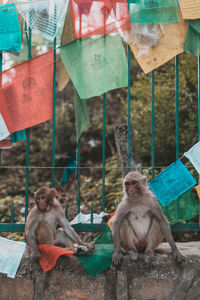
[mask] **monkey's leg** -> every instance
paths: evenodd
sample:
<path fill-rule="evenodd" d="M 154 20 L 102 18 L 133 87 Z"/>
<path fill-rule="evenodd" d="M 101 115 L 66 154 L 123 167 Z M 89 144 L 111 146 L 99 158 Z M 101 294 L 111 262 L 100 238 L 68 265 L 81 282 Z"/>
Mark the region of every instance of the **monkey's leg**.
<path fill-rule="evenodd" d="M 137 238 L 132 227 L 129 222 L 126 218 L 124 218 L 121 223 L 120 230 L 120 235 L 122 248 L 129 253 L 130 257 L 134 260 L 136 260 L 138 255 L 138 252 L 136 247 L 137 239 Z"/>
<path fill-rule="evenodd" d="M 152 223 L 149 230 L 147 237 L 147 244 L 145 252 L 145 255 L 154 255 L 154 251 L 159 244 L 163 241 L 163 236 L 161 231 L 160 226 L 158 222 L 154 217 L 152 220 Z"/>
<path fill-rule="evenodd" d="M 39 224 L 37 229 L 36 230 L 36 236 L 37 244 L 54 244 L 54 236 L 53 231 L 49 225 L 46 221 L 41 221 Z"/>

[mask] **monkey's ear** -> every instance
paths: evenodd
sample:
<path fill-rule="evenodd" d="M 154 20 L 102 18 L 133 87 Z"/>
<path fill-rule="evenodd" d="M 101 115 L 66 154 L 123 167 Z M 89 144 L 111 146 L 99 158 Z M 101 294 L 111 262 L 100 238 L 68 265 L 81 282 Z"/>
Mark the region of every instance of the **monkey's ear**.
<path fill-rule="evenodd" d="M 57 190 L 55 188 L 51 188 L 51 193 L 53 197 L 56 197 L 57 195 Z"/>
<path fill-rule="evenodd" d="M 147 177 L 143 175 L 140 180 L 142 184 L 146 185 L 148 182 L 147 181 Z"/>

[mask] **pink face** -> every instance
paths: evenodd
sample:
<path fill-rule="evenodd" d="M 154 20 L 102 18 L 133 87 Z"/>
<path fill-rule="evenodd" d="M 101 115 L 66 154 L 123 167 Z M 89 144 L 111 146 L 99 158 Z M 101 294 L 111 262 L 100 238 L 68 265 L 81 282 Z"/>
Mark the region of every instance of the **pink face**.
<path fill-rule="evenodd" d="M 128 195 L 131 196 L 135 196 L 139 191 L 139 186 L 138 181 L 134 180 L 126 180 L 125 184 L 125 188 Z"/>
<path fill-rule="evenodd" d="M 47 202 L 47 196 L 44 194 L 39 194 L 35 197 L 37 198 L 35 199 L 39 209 L 42 210 L 46 210 L 48 205 Z"/>

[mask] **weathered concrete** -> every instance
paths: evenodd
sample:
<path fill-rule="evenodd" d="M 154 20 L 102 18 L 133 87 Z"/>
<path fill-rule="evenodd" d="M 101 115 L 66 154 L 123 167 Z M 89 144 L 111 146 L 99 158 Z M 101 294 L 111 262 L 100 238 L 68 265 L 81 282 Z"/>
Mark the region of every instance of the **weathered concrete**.
<path fill-rule="evenodd" d="M 21 263 L 15 279 L 9 279 L 5 274 L 0 274 L 0 300 L 67 300 L 133 300 L 200 300 L 200 242 L 193 243 L 177 244 L 179 249 L 185 256 L 185 262 L 180 266 L 176 264 L 170 254 L 157 254 L 152 262 L 146 263 L 142 256 L 135 262 L 131 260 L 128 256 L 125 257 L 121 266 L 116 269 L 112 268 L 107 269 L 102 273 L 91 279 L 77 257 L 67 258 L 69 257 L 61 257 L 54 268 L 47 273 L 43 273 L 39 264 L 31 265 L 29 258 L 24 256 Z M 163 243 L 161 248 L 168 251 L 169 246 Z"/>

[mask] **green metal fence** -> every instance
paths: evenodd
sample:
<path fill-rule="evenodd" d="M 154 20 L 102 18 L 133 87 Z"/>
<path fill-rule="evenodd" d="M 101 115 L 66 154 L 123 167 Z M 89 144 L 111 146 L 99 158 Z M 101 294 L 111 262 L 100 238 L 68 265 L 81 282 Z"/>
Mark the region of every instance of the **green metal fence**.
<path fill-rule="evenodd" d="M 10 223 L 0 223 L 0 232 L 23 232 L 28 212 L 29 192 L 29 173 L 30 167 L 29 163 L 30 143 L 30 128 L 25 131 L 27 135 L 26 154 L 26 171 L 25 176 L 26 176 L 25 199 L 25 215 L 24 224 L 16 224 L 14 221 L 14 205 L 12 202 L 11 213 L 11 219 Z M 156 165 L 155 164 L 155 108 L 154 110 L 155 102 L 155 74 L 153 70 L 151 77 L 151 99 L 152 97 L 151 112 L 151 166 L 148 167 L 152 172 L 152 178 L 154 178 Z M 102 137 L 103 135 L 102 148 L 102 211 L 105 211 L 106 204 L 105 195 L 105 190 L 106 186 L 105 182 L 106 176 L 106 145 L 105 141 L 106 137 L 106 96 L 104 93 L 103 98 L 103 128 Z M 129 46 L 127 46 L 128 70 L 128 84 L 127 95 L 128 109 L 127 114 L 128 136 L 128 161 L 129 167 L 131 160 L 131 143 L 130 139 L 131 135 L 131 100 L 134 104 L 134 99 L 131 99 L 131 75 L 130 77 L 131 69 L 131 55 Z M 54 61 L 55 67 L 53 83 L 54 81 L 53 96 L 53 119 L 52 152 L 52 177 L 51 181 L 52 187 L 55 187 L 55 132 L 56 128 L 55 124 L 56 112 L 56 37 L 54 40 Z M 178 55 L 175 59 L 175 99 L 176 109 L 175 113 L 176 127 L 176 159 L 180 158 L 179 149 L 179 72 L 179 58 Z M 75 230 L 84 232 L 89 231 L 93 231 L 98 232 L 102 231 L 106 224 L 105 223 L 99 224 L 93 224 L 93 206 L 91 206 L 91 224 L 79 224 L 74 226 Z M 77 203 L 77 213 L 80 213 L 81 199 L 80 186 L 80 181 L 81 167 L 80 163 L 81 157 L 81 141 L 80 139 L 78 146 L 77 176 L 78 180 Z M 199 224 L 184 223 L 172 226 L 173 231 L 186 231 L 184 230 L 200 231 Z M 197 89 L 198 93 L 198 140 L 200 140 L 200 57 L 198 57 L 198 85 Z M 31 59 L 31 29 L 28 30 L 29 37 L 28 58 Z M 0 70 L 2 73 L 2 53 L 0 53 Z M 0 157 L 0 164 L 1 162 L 1 155 Z"/>

